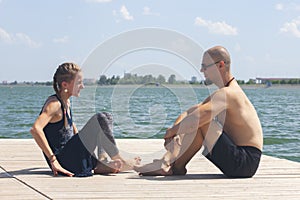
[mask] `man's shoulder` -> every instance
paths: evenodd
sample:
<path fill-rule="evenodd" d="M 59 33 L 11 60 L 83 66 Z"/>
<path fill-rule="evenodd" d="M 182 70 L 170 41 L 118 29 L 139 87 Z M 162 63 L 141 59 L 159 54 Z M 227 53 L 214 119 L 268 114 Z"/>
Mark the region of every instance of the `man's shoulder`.
<path fill-rule="evenodd" d="M 227 87 L 222 87 L 224 88 L 221 88 L 213 92 L 210 96 L 213 98 L 216 96 L 220 96 L 227 95 L 229 92 L 230 94 L 230 91 L 231 89 Z"/>
<path fill-rule="evenodd" d="M 227 95 L 238 96 L 236 95 L 244 94 L 244 92 L 240 86 L 238 85 L 233 85 L 235 86 L 225 87 L 224 87 L 218 90 L 220 91 L 217 92 L 223 93 Z"/>
<path fill-rule="evenodd" d="M 236 87 L 224 87 L 217 90 L 213 93 L 211 95 L 211 99 L 220 99 L 227 102 L 229 101 L 233 101 L 241 99 L 246 97 L 245 93 L 243 91 L 239 86 L 234 86 Z"/>

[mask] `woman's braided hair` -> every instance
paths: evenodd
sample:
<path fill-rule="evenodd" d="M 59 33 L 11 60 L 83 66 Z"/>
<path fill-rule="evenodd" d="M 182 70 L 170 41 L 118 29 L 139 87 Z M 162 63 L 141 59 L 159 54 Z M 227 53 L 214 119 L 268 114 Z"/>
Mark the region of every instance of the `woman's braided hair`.
<path fill-rule="evenodd" d="M 64 81 L 69 82 L 75 79 L 77 73 L 81 71 L 80 67 L 77 65 L 73 63 L 64 63 L 60 65 L 59 65 L 53 77 L 53 87 L 57 95 L 60 96 L 61 86 L 62 82 Z"/>

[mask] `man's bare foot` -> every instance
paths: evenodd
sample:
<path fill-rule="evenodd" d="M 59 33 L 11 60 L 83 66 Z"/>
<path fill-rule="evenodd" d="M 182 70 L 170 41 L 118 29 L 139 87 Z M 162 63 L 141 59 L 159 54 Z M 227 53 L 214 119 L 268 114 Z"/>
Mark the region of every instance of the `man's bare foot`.
<path fill-rule="evenodd" d="M 134 170 L 140 174 L 138 175 L 147 176 L 168 176 L 172 175 L 172 173 L 171 166 L 167 164 L 166 163 L 163 159 L 156 159 L 151 163 L 140 166 L 134 166 Z"/>
<path fill-rule="evenodd" d="M 95 169 L 94 168 L 94 173 L 97 174 L 105 174 L 116 173 L 120 172 L 120 170 L 122 167 L 122 161 L 120 160 L 112 160 L 114 161 L 106 162 L 98 162 L 98 163 Z"/>
<path fill-rule="evenodd" d="M 181 169 L 177 168 L 176 168 L 173 164 L 171 168 L 173 175 L 179 175 L 177 176 L 186 175 L 187 171 L 187 169 L 185 167 Z"/>
<path fill-rule="evenodd" d="M 156 159 L 151 163 L 140 166 L 134 166 L 134 170 L 138 172 L 140 176 L 164 176 L 181 175 L 185 175 L 187 172 L 186 168 L 180 169 L 175 168 L 174 164 L 170 165 L 168 165 L 163 159 L 157 160 L 159 159 Z"/>

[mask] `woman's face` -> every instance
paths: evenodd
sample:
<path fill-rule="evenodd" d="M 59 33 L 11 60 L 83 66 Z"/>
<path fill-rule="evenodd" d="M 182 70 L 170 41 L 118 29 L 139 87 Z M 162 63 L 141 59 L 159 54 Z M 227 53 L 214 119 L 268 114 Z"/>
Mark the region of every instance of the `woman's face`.
<path fill-rule="evenodd" d="M 82 72 L 78 72 L 74 80 L 71 81 L 69 85 L 69 89 L 67 89 L 71 92 L 71 96 L 79 97 L 80 95 L 80 90 L 84 88 L 83 80 L 83 76 Z"/>

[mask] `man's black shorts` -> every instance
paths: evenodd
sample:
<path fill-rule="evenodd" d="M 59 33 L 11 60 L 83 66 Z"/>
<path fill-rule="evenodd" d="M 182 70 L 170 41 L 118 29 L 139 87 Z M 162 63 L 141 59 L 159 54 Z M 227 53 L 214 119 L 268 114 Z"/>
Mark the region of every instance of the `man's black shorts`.
<path fill-rule="evenodd" d="M 206 158 L 216 165 L 227 177 L 242 178 L 246 178 L 251 177 L 255 174 L 259 164 L 262 152 L 258 148 L 250 146 L 236 146 L 224 131 L 223 132 L 217 141 L 211 152 L 206 155 L 205 154 Z"/>

